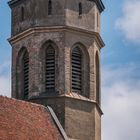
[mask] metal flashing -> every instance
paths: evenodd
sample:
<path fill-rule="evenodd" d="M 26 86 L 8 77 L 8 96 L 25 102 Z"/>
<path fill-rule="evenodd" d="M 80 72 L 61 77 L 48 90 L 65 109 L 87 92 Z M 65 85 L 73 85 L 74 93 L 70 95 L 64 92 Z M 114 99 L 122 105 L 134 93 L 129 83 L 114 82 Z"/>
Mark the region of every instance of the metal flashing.
<path fill-rule="evenodd" d="M 52 108 L 48 106 L 47 107 L 51 115 L 59 130 L 64 139 L 64 140 L 68 140 L 68 138 L 62 126 L 59 121 Z"/>

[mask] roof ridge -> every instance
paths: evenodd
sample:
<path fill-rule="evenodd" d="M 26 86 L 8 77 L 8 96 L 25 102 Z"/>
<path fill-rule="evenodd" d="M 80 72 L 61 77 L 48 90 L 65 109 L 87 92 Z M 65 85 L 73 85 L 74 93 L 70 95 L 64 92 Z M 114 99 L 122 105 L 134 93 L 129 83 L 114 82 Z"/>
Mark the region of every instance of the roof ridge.
<path fill-rule="evenodd" d="M 1 95 L 0 94 L 0 99 L 1 97 L 6 99 L 15 101 L 28 104 L 40 107 L 46 108 L 44 105 L 38 104 L 31 102 L 27 101 L 14 98 Z"/>

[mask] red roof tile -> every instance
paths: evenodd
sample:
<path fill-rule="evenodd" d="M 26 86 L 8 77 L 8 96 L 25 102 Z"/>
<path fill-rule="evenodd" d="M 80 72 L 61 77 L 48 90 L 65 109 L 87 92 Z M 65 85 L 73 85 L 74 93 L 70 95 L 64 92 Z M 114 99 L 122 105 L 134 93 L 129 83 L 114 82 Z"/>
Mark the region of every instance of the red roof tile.
<path fill-rule="evenodd" d="M 17 99 L 12 99 L 5 97 L 0 96 L 0 140 L 63 140 L 63 138 L 60 133 L 53 120 L 48 109 L 40 105 L 38 105 L 31 103 L 23 101 L 15 100 Z"/>

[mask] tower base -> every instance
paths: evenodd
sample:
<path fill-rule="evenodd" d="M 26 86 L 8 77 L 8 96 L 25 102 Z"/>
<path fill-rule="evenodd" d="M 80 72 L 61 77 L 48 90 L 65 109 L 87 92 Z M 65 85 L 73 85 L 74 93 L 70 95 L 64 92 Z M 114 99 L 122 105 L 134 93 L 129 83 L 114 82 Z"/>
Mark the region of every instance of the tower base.
<path fill-rule="evenodd" d="M 82 96 L 81 96 L 74 93 L 73 94 L 69 94 L 61 95 L 54 97 L 38 97 L 30 98 L 30 100 L 29 101 L 46 106 L 51 106 L 56 114 L 66 133 L 70 139 L 83 140 L 101 140 L 101 118 L 102 112 L 96 103 L 96 102 Z"/>

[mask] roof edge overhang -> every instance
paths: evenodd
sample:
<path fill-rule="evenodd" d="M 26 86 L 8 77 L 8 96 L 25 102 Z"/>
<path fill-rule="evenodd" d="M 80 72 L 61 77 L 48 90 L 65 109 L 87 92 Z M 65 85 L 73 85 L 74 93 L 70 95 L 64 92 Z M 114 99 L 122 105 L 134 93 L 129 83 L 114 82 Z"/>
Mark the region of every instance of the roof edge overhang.
<path fill-rule="evenodd" d="M 48 32 L 53 31 L 51 32 L 62 31 L 67 31 L 74 32 L 78 32 L 82 34 L 87 35 L 91 37 L 95 38 L 95 40 L 98 44 L 100 49 L 104 47 L 105 45 L 99 33 L 97 32 L 87 30 L 78 28 L 77 27 L 65 26 L 55 26 L 51 27 L 38 27 L 30 28 L 16 35 L 15 35 L 8 39 L 9 43 L 12 44 L 13 44 L 19 40 L 29 35 L 36 33 Z"/>
<path fill-rule="evenodd" d="M 105 8 L 104 4 L 103 4 L 102 0 L 89 0 L 95 2 L 100 12 L 103 12 Z"/>
<path fill-rule="evenodd" d="M 16 3 L 22 0 L 9 0 L 8 3 L 9 7 L 11 7 L 11 8 L 16 4 L 18 4 Z"/>

